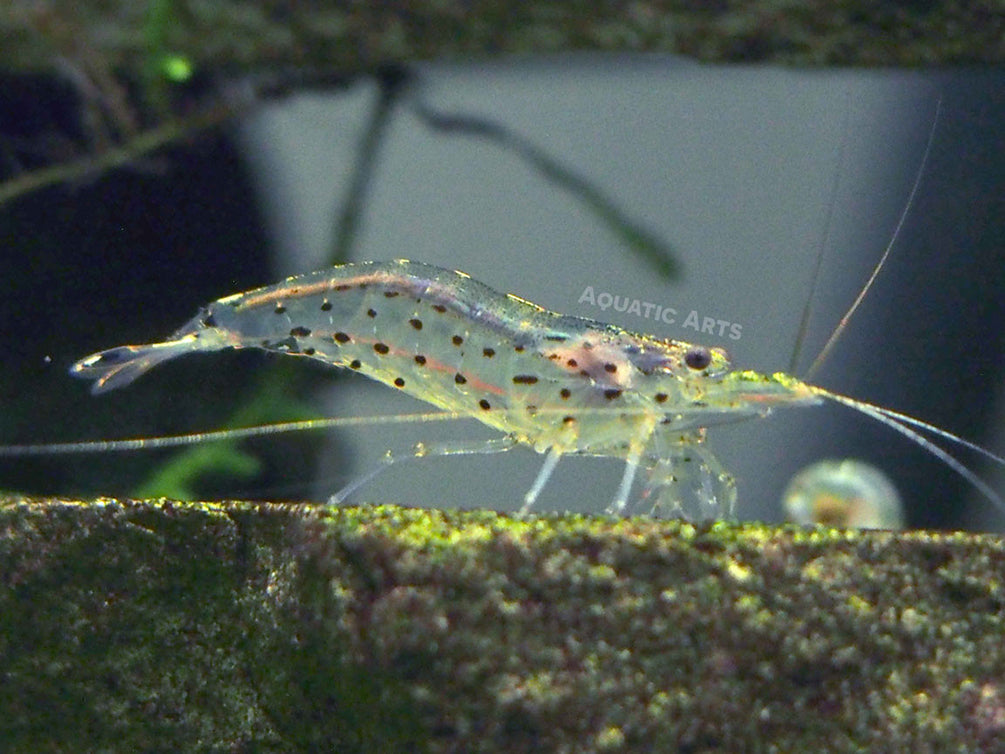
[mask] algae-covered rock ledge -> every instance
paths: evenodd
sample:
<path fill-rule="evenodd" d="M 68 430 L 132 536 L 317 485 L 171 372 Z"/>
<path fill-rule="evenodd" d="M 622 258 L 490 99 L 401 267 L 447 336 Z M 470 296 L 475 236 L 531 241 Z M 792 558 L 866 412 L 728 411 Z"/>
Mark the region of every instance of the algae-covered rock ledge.
<path fill-rule="evenodd" d="M 0 501 L 0 735 L 5 751 L 505 752 L 540 751 L 1002 751 L 1005 729 L 1005 541 L 996 535 L 895 533 L 560 516 L 516 520 L 489 512 L 426 511 L 392 507 L 314 508 L 246 503 L 72 502 L 10 498 Z"/>

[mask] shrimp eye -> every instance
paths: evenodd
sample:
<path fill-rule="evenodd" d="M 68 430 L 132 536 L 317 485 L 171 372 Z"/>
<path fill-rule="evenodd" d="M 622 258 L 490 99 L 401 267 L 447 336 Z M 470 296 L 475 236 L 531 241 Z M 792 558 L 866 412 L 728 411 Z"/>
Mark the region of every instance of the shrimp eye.
<path fill-rule="evenodd" d="M 711 362 L 711 354 L 708 348 L 699 346 L 695 346 L 688 349 L 684 357 L 685 364 L 690 368 L 696 370 L 706 369 Z"/>

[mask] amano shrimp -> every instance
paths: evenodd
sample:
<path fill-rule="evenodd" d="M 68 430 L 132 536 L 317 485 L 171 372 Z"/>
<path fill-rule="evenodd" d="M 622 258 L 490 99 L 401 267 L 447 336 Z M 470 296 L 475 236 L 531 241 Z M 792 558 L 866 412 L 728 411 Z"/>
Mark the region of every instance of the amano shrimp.
<path fill-rule="evenodd" d="M 214 301 L 162 343 L 120 346 L 86 357 L 71 367 L 73 375 L 92 380 L 95 394 L 125 386 L 159 363 L 191 352 L 255 348 L 308 358 L 357 372 L 427 402 L 453 416 L 469 416 L 504 434 L 482 442 L 418 444 L 409 456 L 388 455 L 380 467 L 343 488 L 331 500 L 340 503 L 381 470 L 403 458 L 443 455 L 501 453 L 523 445 L 546 457 L 519 510 L 529 512 L 561 457 L 569 455 L 616 457 L 624 461 L 624 471 L 606 511 L 625 514 L 639 467 L 646 473 L 640 492 L 641 511 L 664 515 L 686 512 L 695 500 L 702 515 L 732 516 L 737 485 L 704 443 L 707 427 L 768 414 L 775 407 L 808 406 L 830 399 L 873 417 L 925 447 L 1001 506 L 1000 498 L 967 468 L 912 429 L 912 425 L 985 453 L 982 449 L 919 420 L 817 387 L 780 372 L 769 375 L 734 369 L 725 350 L 637 333 L 589 319 L 556 314 L 512 294 L 501 294 L 461 273 L 407 260 L 341 265 Z"/>

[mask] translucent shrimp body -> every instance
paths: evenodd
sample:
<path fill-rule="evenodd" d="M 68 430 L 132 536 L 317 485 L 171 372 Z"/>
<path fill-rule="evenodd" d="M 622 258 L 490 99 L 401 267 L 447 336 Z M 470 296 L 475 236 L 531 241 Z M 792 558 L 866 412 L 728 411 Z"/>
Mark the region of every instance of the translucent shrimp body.
<path fill-rule="evenodd" d="M 513 295 L 503 295 L 461 273 L 407 260 L 348 264 L 286 280 L 278 284 L 230 296 L 209 304 L 165 342 L 112 348 L 75 363 L 70 373 L 93 380 L 95 394 L 123 386 L 159 363 L 189 352 L 251 347 L 311 358 L 358 372 L 454 414 L 469 416 L 504 433 L 502 438 L 474 444 L 419 445 L 406 457 L 499 452 L 524 444 L 548 457 L 524 501 L 524 512 L 533 504 L 558 460 L 569 453 L 625 459 L 625 472 L 609 510 L 620 514 L 626 507 L 636 470 L 641 465 L 649 474 L 641 495 L 653 511 L 678 512 L 695 499 L 705 515 L 731 515 L 736 485 L 703 444 L 705 426 L 767 413 L 775 405 L 804 405 L 821 402 L 821 391 L 783 374 L 768 375 L 731 370 L 726 351 L 629 332 L 601 322 L 556 314 Z M 352 483 L 334 498 L 340 501 L 374 474 Z M 388 455 L 383 468 L 398 459 Z"/>

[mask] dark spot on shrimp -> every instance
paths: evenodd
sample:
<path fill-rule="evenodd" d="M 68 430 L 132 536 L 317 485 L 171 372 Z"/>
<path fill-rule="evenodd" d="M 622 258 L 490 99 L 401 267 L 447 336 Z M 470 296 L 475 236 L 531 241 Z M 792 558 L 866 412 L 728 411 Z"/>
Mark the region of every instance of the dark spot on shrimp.
<path fill-rule="evenodd" d="M 373 350 L 377 353 L 382 355 L 386 355 L 390 351 L 389 346 L 380 342 L 378 342 L 373 345 Z"/>
<path fill-rule="evenodd" d="M 454 335 L 451 340 L 452 340 L 453 345 L 458 346 L 462 345 L 464 341 L 462 337 L 458 335 Z"/>
<path fill-rule="evenodd" d="M 576 423 L 576 418 L 572 416 L 565 416 L 562 420 L 563 424 L 570 425 Z"/>
<path fill-rule="evenodd" d="M 491 405 L 488 400 L 482 398 L 479 402 L 479 406 L 484 410 L 488 410 L 491 409 Z"/>
<path fill-rule="evenodd" d="M 566 400 L 571 397 L 571 390 L 567 388 L 562 388 L 560 391 L 560 395 L 563 400 Z"/>
<path fill-rule="evenodd" d="M 409 323 L 415 330 L 421 330 L 423 326 L 422 321 L 416 318 L 409 319 Z"/>
<path fill-rule="evenodd" d="M 348 365 L 353 369 L 360 369 L 362 365 L 360 360 L 356 359 L 355 359 Z"/>
<path fill-rule="evenodd" d="M 467 384 L 467 378 L 461 373 L 457 373 L 454 377 L 454 382 L 459 385 Z"/>
<path fill-rule="evenodd" d="M 440 313 L 444 313 L 447 311 L 447 307 L 441 304 L 434 304 L 432 307 L 434 310 Z"/>
<path fill-rule="evenodd" d="M 606 389 L 603 393 L 604 397 L 609 400 L 616 399 L 622 395 L 622 390 L 618 389 Z"/>
<path fill-rule="evenodd" d="M 522 345 L 518 345 L 514 347 L 514 351 L 518 353 L 520 353 L 524 352 L 525 348 L 526 347 Z"/>
<path fill-rule="evenodd" d="M 342 292 L 348 290 L 350 290 L 352 286 L 347 284 L 339 284 L 334 286 L 333 290 L 337 292 Z"/>
<path fill-rule="evenodd" d="M 203 326 L 208 327 L 215 327 L 217 323 L 214 314 L 211 312 L 207 312 L 203 318 L 201 322 Z"/>
<path fill-rule="evenodd" d="M 401 293 L 397 291 L 385 291 L 384 294 L 385 297 L 390 298 L 397 297 Z"/>
<path fill-rule="evenodd" d="M 415 363 L 421 365 L 425 365 L 427 360 L 425 356 L 420 354 L 415 356 L 414 359 Z"/>
<path fill-rule="evenodd" d="M 571 358 L 567 360 L 567 364 L 570 368 L 574 368 L 578 367 L 578 361 L 575 359 Z"/>
<path fill-rule="evenodd" d="M 405 383 L 405 382 L 404 378 L 399 377 L 394 380 L 394 385 L 399 388 L 400 388 L 404 387 Z"/>
<path fill-rule="evenodd" d="M 534 384 L 538 382 L 538 377 L 531 375 L 517 375 L 512 378 L 513 384 Z"/>
<path fill-rule="evenodd" d="M 695 346 L 688 349 L 684 357 L 685 364 L 690 368 L 696 370 L 700 370 L 708 367 L 711 362 L 711 354 L 708 348 L 700 346 Z"/>
<path fill-rule="evenodd" d="M 548 355 L 548 359 L 551 360 L 557 360 L 561 357 L 556 353 L 552 353 Z"/>
<path fill-rule="evenodd" d="M 274 309 L 274 313 L 278 315 L 279 314 L 283 314 L 286 312 L 286 308 L 282 303 L 277 303 Z"/>
<path fill-rule="evenodd" d="M 344 344 L 350 342 L 351 340 L 350 336 L 346 333 L 339 331 L 334 334 L 333 338 L 336 342 Z"/>
<path fill-rule="evenodd" d="M 373 318 L 377 317 L 377 313 L 374 309 L 370 308 L 367 312 L 368 317 Z"/>
<path fill-rule="evenodd" d="M 532 415 L 536 415 L 538 411 L 538 407 L 532 404 L 528 404 L 525 408 L 528 414 Z"/>
<path fill-rule="evenodd" d="M 290 335 L 294 337 L 307 337 L 311 335 L 311 329 L 301 326 L 297 326 L 290 330 Z"/>
<path fill-rule="evenodd" d="M 330 301 L 325 300 L 321 305 L 320 309 L 323 311 L 329 311 L 331 310 L 333 305 Z"/>
<path fill-rule="evenodd" d="M 612 374 L 617 372 L 617 366 L 612 363 L 604 363 L 604 369 L 605 371 Z"/>
<path fill-rule="evenodd" d="M 668 399 L 668 395 L 665 393 L 658 393 L 653 397 L 657 403 L 665 403 Z"/>
<path fill-rule="evenodd" d="M 484 357 L 491 358 L 495 355 L 496 351 L 493 348 L 485 347 L 482 352 Z"/>
<path fill-rule="evenodd" d="M 316 354 L 316 349 L 312 347 L 310 347 L 303 350 L 303 354 L 305 355 L 312 356 Z"/>
<path fill-rule="evenodd" d="M 568 336 L 564 335 L 553 334 L 545 336 L 545 340 L 556 342 L 563 342 L 568 340 Z"/>

